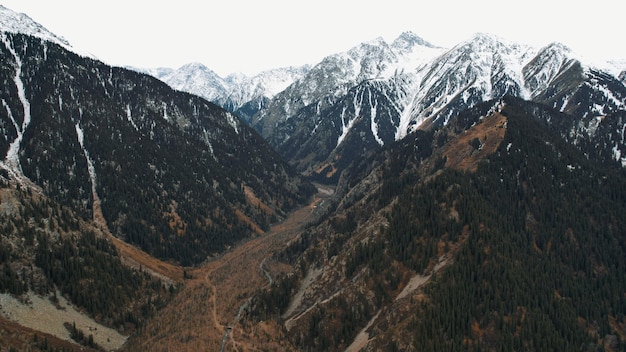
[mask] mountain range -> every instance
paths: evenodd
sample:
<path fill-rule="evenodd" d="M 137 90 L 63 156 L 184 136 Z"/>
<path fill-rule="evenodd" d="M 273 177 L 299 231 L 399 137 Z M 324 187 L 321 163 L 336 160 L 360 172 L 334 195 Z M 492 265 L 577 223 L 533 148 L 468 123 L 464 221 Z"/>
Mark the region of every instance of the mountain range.
<path fill-rule="evenodd" d="M 375 351 L 382 350 L 537 351 L 624 350 L 626 343 L 626 235 L 623 230 L 626 201 L 626 75 L 620 62 L 596 66 L 558 43 L 537 49 L 480 33 L 451 48 L 441 48 L 407 31 L 389 44 L 381 37 L 329 56 L 316 65 L 275 69 L 250 77 L 235 73 L 223 79 L 201 63 L 189 64 L 175 70 L 112 67 L 77 51 L 28 17 L 0 6 L 0 246 L 0 345 L 19 350 L 214 350 Z M 33 308 L 47 312 L 33 320 Z"/>
<path fill-rule="evenodd" d="M 618 63 L 594 65 L 579 57 L 563 44 L 555 43 L 539 49 L 503 40 L 496 36 L 480 33 L 450 49 L 436 47 L 408 31 L 389 44 L 380 38 L 357 46 L 345 52 L 328 56 L 315 66 L 302 69 L 303 76 L 293 78 L 293 83 L 278 93 L 265 94 L 270 100 L 263 104 L 255 103 L 255 111 L 250 121 L 250 110 L 245 114 L 246 120 L 270 142 L 278 152 L 300 171 L 324 182 L 336 182 L 339 174 L 358 155 L 404 137 L 417 129 L 435 125 L 445 125 L 452 116 L 480 102 L 509 95 L 546 104 L 584 120 L 587 125 L 592 118 L 624 110 L 626 94 L 624 87 L 625 66 Z M 616 162 L 626 163 L 621 157 L 626 150 L 622 138 L 609 141 Z M 576 135 L 578 139 L 593 139 L 598 137 L 587 132 L 595 129 L 571 126 L 570 131 L 562 131 L 564 135 Z M 194 66 L 180 68 L 188 75 L 198 77 Z M 220 104 L 225 98 L 216 96 L 212 99 Z M 189 91 L 202 95 L 206 88 Z M 263 74 L 271 78 L 272 71 Z M 613 135 L 621 135 L 620 131 L 613 131 Z M 211 78 L 205 83 L 211 87 Z"/>

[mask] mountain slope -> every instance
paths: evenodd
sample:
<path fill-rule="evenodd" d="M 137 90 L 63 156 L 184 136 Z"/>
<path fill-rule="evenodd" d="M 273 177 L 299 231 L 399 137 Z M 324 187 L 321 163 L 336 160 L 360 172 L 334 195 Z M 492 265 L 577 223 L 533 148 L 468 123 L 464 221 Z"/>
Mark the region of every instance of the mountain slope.
<path fill-rule="evenodd" d="M 606 167 L 590 160 L 549 128 L 543 117 L 527 113 L 544 107 L 508 97 L 502 101 L 491 101 L 452 117 L 446 126 L 428 131 L 419 131 L 354 165 L 344 172 L 334 210 L 325 221 L 305 232 L 274 259 L 292 264 L 294 269 L 269 289 L 260 291 L 248 315 L 249 322 L 273 320 L 288 330 L 286 347 L 301 350 L 410 350 L 570 350 L 591 349 L 622 350 L 626 342 L 623 315 L 626 308 L 624 293 L 625 240 L 623 231 L 626 175 L 618 167 Z M 552 110 L 552 121 L 569 117 Z M 351 185 L 341 189 L 344 181 Z"/>
<path fill-rule="evenodd" d="M 336 182 L 342 170 L 355 160 L 393 140 L 401 109 L 398 105 L 399 101 L 408 101 L 411 96 L 410 88 L 412 81 L 412 75 L 399 75 L 388 80 L 369 80 L 351 89 L 331 105 L 322 107 L 326 104 L 318 103 L 301 109 L 286 122 L 275 127 L 268 141 L 277 146 L 277 150 L 299 170 L 321 182 Z"/>
<path fill-rule="evenodd" d="M 232 243 L 266 227 L 311 194 L 314 188 L 296 175 L 260 137 L 233 115 L 198 97 L 175 91 L 154 78 L 78 56 L 55 44 L 28 36 L 3 32 L 0 53 L 3 57 L 0 78 L 3 87 L 2 94 L 0 153 L 4 156 L 2 167 L 15 179 L 30 179 L 56 200 L 75 209 L 85 217 L 103 217 L 114 234 L 160 258 L 171 258 L 186 264 L 196 263 Z"/>

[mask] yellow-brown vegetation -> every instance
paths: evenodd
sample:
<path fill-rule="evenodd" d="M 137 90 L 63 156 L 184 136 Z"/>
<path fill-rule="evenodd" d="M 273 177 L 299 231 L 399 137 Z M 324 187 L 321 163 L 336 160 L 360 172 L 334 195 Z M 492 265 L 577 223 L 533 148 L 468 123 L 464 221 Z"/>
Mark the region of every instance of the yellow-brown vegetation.
<path fill-rule="evenodd" d="M 491 115 L 483 118 L 482 122 L 465 131 L 453 139 L 444 149 L 443 154 L 446 158 L 446 166 L 460 170 L 474 172 L 477 167 L 479 162 L 496 150 L 504 138 L 506 130 L 506 124 L 507 120 L 505 116 L 499 113 L 495 113 Z M 481 147 L 477 150 L 471 143 L 475 139 L 479 139 Z"/>

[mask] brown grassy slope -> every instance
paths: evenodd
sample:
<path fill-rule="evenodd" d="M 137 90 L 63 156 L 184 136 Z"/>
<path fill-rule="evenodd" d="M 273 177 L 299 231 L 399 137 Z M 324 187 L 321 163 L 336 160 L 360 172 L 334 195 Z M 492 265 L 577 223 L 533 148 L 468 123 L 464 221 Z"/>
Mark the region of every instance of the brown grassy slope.
<path fill-rule="evenodd" d="M 476 170 L 478 163 L 496 150 L 504 138 L 506 130 L 506 117 L 498 112 L 484 118 L 482 122 L 460 134 L 449 143 L 445 148 L 443 153 L 447 160 L 445 166 L 472 172 Z M 472 141 L 477 139 L 480 141 L 481 148 L 475 149 L 472 145 Z"/>

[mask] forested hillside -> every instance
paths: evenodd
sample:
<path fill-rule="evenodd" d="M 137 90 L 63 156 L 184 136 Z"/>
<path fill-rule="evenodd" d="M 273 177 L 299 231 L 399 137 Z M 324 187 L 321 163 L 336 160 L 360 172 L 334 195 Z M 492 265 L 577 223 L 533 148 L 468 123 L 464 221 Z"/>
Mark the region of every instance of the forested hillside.
<path fill-rule="evenodd" d="M 132 269 L 124 265 L 115 247 L 100 229 L 83 220 L 70 209 L 42 196 L 37 189 L 17 187 L 2 175 L 0 179 L 0 230 L 0 293 L 8 293 L 26 300 L 30 291 L 45 298 L 61 309 L 60 300 L 66 298 L 81 311 L 94 318 L 96 322 L 128 335 L 134 332 L 156 311 L 169 301 L 178 288 L 177 284 L 156 279 L 140 269 Z M 80 331 L 75 328 L 74 334 L 84 336 L 79 342 L 95 347 L 93 338 L 88 344 L 89 331 Z M 8 307 L 2 307 L 6 313 Z"/>
<path fill-rule="evenodd" d="M 46 194 L 86 218 L 102 217 L 114 235 L 141 248 L 154 256 L 187 265 L 198 263 L 238 241 L 261 232 L 315 192 L 313 186 L 293 171 L 263 140 L 260 136 L 235 116 L 199 97 L 176 91 L 154 78 L 77 55 L 58 45 L 20 34 L 4 33 L 0 53 L 3 59 L 0 70 L 2 108 L 0 112 L 0 155 L 6 155 L 4 166 L 13 178 L 25 177 L 40 186 Z"/>
<path fill-rule="evenodd" d="M 530 103 L 508 98 L 501 102 L 489 102 L 461 114 L 447 127 L 417 135 L 392 147 L 387 153 L 398 156 L 370 168 L 350 192 L 344 194 L 330 220 L 310 229 L 280 257 L 295 264 L 295 271 L 260 296 L 250 319 L 281 317 L 291 342 L 301 350 L 345 350 L 360 332 L 367 332 L 367 350 L 466 351 L 536 351 L 625 350 L 626 276 L 626 174 L 617 164 L 597 164 L 549 129 L 544 119 L 528 114 Z M 413 290 L 406 289 L 417 279 L 423 280 Z M 554 118 L 567 117 L 554 111 Z M 380 156 L 373 156 L 370 161 L 381 160 Z"/>

